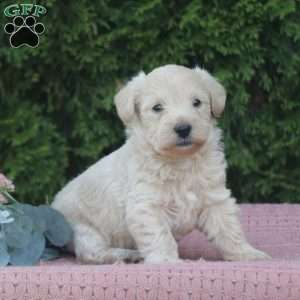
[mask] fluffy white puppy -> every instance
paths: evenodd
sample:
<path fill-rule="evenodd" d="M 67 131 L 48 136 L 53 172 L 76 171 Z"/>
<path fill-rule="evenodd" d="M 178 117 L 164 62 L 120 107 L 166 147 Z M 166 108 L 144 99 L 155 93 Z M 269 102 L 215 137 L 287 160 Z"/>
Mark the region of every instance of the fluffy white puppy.
<path fill-rule="evenodd" d="M 74 232 L 72 247 L 78 259 L 91 263 L 112 263 L 119 260 L 133 260 L 143 259 L 147 263 L 174 262 L 179 260 L 176 240 L 196 228 L 203 231 L 218 248 L 226 260 L 244 260 L 267 259 L 267 255 L 248 244 L 243 234 L 237 215 L 238 208 L 230 191 L 226 187 L 225 162 L 220 130 L 216 126 L 216 117 L 220 116 L 224 109 L 226 96 L 224 88 L 205 70 L 198 68 L 192 69 L 175 65 L 168 65 L 156 69 L 147 75 L 142 72 L 128 83 L 115 97 L 117 112 L 127 129 L 128 135 L 127 141 L 121 148 L 100 160 L 64 187 L 56 196 L 53 206 L 61 212 L 72 225 Z"/>

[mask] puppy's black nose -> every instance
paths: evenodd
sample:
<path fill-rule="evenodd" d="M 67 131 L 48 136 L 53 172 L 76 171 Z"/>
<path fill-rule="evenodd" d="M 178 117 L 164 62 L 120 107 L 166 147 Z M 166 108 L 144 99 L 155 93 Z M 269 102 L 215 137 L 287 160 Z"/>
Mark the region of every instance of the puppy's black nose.
<path fill-rule="evenodd" d="M 174 131 L 176 132 L 179 137 L 184 138 L 188 137 L 191 131 L 192 127 L 191 125 L 184 123 L 183 124 L 179 124 L 174 127 Z"/>

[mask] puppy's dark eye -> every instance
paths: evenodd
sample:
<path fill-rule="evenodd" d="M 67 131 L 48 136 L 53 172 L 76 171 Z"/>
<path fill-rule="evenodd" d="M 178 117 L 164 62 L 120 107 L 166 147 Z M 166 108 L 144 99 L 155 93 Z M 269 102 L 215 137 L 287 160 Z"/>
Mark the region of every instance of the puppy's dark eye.
<path fill-rule="evenodd" d="M 202 103 L 201 100 L 200 100 L 196 98 L 196 99 L 193 100 L 193 106 L 196 107 L 200 107 Z"/>
<path fill-rule="evenodd" d="M 154 112 L 161 112 L 163 110 L 163 106 L 161 104 L 157 104 L 153 106 L 152 109 Z"/>

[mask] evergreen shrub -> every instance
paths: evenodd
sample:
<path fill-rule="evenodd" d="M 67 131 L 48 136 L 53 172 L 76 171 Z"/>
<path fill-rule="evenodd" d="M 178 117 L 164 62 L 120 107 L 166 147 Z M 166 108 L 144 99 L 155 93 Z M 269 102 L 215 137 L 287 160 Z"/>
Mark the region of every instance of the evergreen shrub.
<path fill-rule="evenodd" d="M 122 1 L 117 0 L 89 1 L 85 0 L 71 1 L 48 0 L 35 2 L 45 6 L 49 12 L 38 19 L 46 28 L 37 48 L 22 47 L 17 49 L 10 48 L 7 34 L 0 29 L 0 169 L 12 179 L 18 188 L 17 197 L 27 202 L 39 204 L 51 201 L 53 196 L 67 181 L 81 172 L 98 159 L 120 146 L 124 140 L 123 130 L 113 105 L 113 97 L 120 83 L 124 82 L 142 69 L 147 72 L 158 66 L 172 63 L 181 64 L 191 67 L 198 65 L 207 69 L 221 80 L 228 92 L 227 107 L 220 123 L 224 131 L 225 150 L 228 161 L 228 184 L 239 201 L 258 202 L 300 202 L 300 21 L 300 2 L 295 0 L 172 0 L 168 1 L 156 0 Z M 12 1 L 2 1 L 0 7 L 2 12 Z M 1 28 L 11 20 L 3 15 Z"/>

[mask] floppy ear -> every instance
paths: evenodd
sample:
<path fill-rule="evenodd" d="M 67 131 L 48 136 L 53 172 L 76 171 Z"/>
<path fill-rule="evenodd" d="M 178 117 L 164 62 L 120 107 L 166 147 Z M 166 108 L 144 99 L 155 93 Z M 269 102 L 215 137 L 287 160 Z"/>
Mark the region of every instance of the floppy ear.
<path fill-rule="evenodd" d="M 136 100 L 138 96 L 144 82 L 146 76 L 144 72 L 141 72 L 136 76 L 123 87 L 117 94 L 114 98 L 114 103 L 115 103 L 118 115 L 124 124 L 127 125 L 133 120 L 136 114 Z"/>
<path fill-rule="evenodd" d="M 206 89 L 210 96 L 210 102 L 212 115 L 216 118 L 221 116 L 222 112 L 224 111 L 226 99 L 226 92 L 223 86 L 211 75 L 205 70 L 198 67 L 197 66 L 194 70 L 201 78 L 204 88 Z"/>

